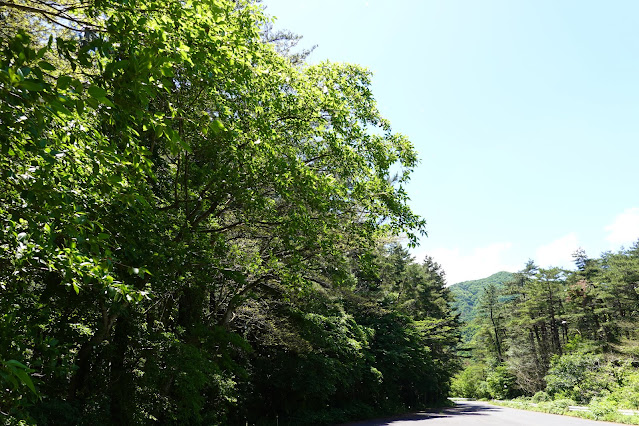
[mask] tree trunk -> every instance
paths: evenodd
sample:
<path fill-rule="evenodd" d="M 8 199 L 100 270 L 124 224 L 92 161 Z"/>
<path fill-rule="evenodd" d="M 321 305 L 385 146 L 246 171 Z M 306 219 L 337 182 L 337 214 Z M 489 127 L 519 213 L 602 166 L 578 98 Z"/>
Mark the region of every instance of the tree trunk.
<path fill-rule="evenodd" d="M 71 379 L 68 394 L 68 400 L 74 400 L 77 396 L 78 392 L 84 387 L 89 374 L 91 356 L 93 355 L 94 349 L 108 337 L 114 322 L 117 318 L 118 314 L 109 314 L 108 309 L 101 302 L 102 317 L 102 321 L 92 338 L 81 346 L 75 360 L 75 365 L 78 367 Z"/>
<path fill-rule="evenodd" d="M 126 354 L 128 349 L 132 330 L 132 324 L 129 316 L 120 316 L 117 320 L 115 327 L 113 338 L 113 350 L 110 362 L 109 394 L 110 398 L 110 414 L 112 424 L 127 426 L 133 424 L 133 420 L 132 416 L 133 410 L 132 403 L 135 398 L 133 385 L 131 376 L 125 365 Z"/>
<path fill-rule="evenodd" d="M 492 306 L 490 309 L 490 316 L 494 331 L 496 348 L 498 356 L 499 361 L 502 362 L 504 361 L 502 354 L 501 341 L 500 343 L 498 329 L 494 318 Z"/>

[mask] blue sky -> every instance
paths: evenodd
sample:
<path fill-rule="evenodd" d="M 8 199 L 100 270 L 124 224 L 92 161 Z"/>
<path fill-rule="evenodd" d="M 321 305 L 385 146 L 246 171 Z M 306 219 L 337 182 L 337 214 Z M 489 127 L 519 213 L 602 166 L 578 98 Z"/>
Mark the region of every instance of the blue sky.
<path fill-rule="evenodd" d="M 580 246 L 593 258 L 608 250 L 615 251 L 639 239 L 639 17 L 639 1 L 539 0 L 419 0 L 263 0 L 268 13 L 277 17 L 276 28 L 284 28 L 304 36 L 302 47 L 318 45 L 308 61 L 354 62 L 373 71 L 373 91 L 381 111 L 391 122 L 394 130 L 409 136 L 422 158 L 408 189 L 413 210 L 428 220 L 428 236 L 413 253 L 419 261 L 426 253 L 443 265 L 450 283 L 485 277 L 500 270 L 519 271 L 530 258 L 542 266 L 572 267 L 571 254 Z"/>

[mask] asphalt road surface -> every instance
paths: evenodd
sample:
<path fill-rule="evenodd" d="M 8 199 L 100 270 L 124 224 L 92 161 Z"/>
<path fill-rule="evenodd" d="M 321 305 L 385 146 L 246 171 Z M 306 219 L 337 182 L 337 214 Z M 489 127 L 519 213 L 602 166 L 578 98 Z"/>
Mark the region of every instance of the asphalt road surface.
<path fill-rule="evenodd" d="M 416 413 L 392 418 L 352 423 L 343 426 L 380 426 L 384 425 L 421 426 L 594 426 L 615 425 L 611 423 L 601 422 L 565 416 L 555 415 L 495 406 L 486 403 L 473 401 L 458 402 L 455 407 L 443 409 L 438 411 Z"/>

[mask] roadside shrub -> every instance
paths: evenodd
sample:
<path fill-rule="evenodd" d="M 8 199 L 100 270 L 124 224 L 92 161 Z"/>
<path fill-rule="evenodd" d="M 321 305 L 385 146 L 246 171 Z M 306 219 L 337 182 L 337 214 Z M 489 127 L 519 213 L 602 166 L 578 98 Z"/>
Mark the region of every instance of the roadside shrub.
<path fill-rule="evenodd" d="M 619 408 L 639 410 L 639 373 L 635 372 L 626 376 L 623 380 L 621 386 L 615 388 L 608 398 L 616 402 Z"/>
<path fill-rule="evenodd" d="M 566 355 L 553 357 L 549 371 L 545 378 L 547 385 L 546 392 L 555 398 L 560 397 L 573 399 L 581 403 L 587 404 L 593 397 L 600 396 L 603 390 L 610 390 L 615 384 L 615 378 L 603 369 L 604 361 L 602 357 L 598 355 L 588 354 L 568 354 Z"/>
<path fill-rule="evenodd" d="M 547 393 L 543 391 L 538 391 L 532 398 L 532 402 L 537 403 L 542 402 L 551 401 L 552 399 Z"/>
<path fill-rule="evenodd" d="M 548 405 L 548 412 L 555 414 L 562 414 L 569 411 L 569 406 L 576 405 L 575 401 L 571 399 L 557 399 L 559 400 L 550 401 Z"/>
<path fill-rule="evenodd" d="M 469 365 L 454 377 L 451 384 L 451 394 L 453 397 L 457 397 L 479 399 L 489 397 L 485 384 L 485 370 L 483 366 L 479 365 Z"/>
<path fill-rule="evenodd" d="M 608 395 L 600 397 L 593 397 L 589 405 L 588 406 L 596 419 L 600 419 L 608 415 L 617 411 L 618 407 L 616 401 Z"/>
<path fill-rule="evenodd" d="M 503 365 L 499 365 L 487 374 L 486 381 L 488 392 L 493 399 L 510 399 L 518 395 L 518 390 L 516 387 L 516 379 L 510 372 L 507 366 Z"/>

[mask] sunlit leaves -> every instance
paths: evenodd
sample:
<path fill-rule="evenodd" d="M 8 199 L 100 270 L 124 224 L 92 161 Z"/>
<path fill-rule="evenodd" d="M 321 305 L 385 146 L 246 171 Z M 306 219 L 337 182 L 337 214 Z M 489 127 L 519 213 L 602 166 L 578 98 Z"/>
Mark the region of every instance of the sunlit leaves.
<path fill-rule="evenodd" d="M 0 359 L 33 359 L 43 371 L 49 367 L 45 384 L 71 399 L 84 397 L 99 405 L 94 389 L 108 388 L 115 413 L 117 399 L 147 395 L 144 411 L 127 411 L 139 423 L 170 413 L 164 420 L 197 419 L 206 394 L 228 408 L 236 399 L 234 374 L 243 375 L 229 354 L 247 350 L 242 339 L 231 334 L 256 302 L 273 303 L 316 294 L 318 285 L 348 289 L 356 283 L 348 257 L 354 250 L 368 251 L 381 234 L 406 232 L 414 240 L 425 224 L 409 210 L 402 186 L 416 163 L 414 149 L 404 137 L 394 134 L 377 110 L 370 88 L 370 73 L 359 66 L 327 63 L 297 67 L 260 39 L 260 27 L 267 21 L 257 4 L 225 1 L 197 2 L 144 0 L 132 2 L 89 2 L 81 8 L 60 10 L 68 25 L 58 25 L 42 14 L 62 5 L 52 3 L 23 22 L 48 22 L 52 36 L 42 37 L 25 25 L 0 41 L 0 136 L 2 144 L 0 192 L 0 284 L 3 288 L 1 333 L 24 336 L 0 339 Z M 318 329 L 329 328 L 325 342 L 334 338 L 332 351 L 361 364 L 369 331 L 338 309 L 328 315 L 298 309 L 302 321 Z M 116 368 L 135 370 L 135 384 L 119 397 Z M 46 335 L 55 335 L 60 345 L 45 351 Z M 195 362 L 186 368 L 178 353 Z M 218 415 L 210 423 L 224 423 Z M 184 378 L 187 372 L 198 380 Z"/>
<path fill-rule="evenodd" d="M 15 391 L 22 385 L 26 386 L 31 392 L 37 396 L 39 395 L 29 374 L 35 371 L 35 370 L 29 368 L 23 364 L 16 360 L 10 359 L 11 360 L 4 361 L 0 360 L 0 377 L 2 385 L 6 386 L 7 382 Z"/>

